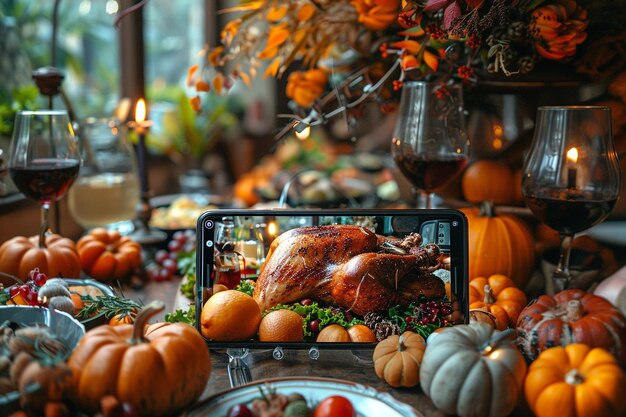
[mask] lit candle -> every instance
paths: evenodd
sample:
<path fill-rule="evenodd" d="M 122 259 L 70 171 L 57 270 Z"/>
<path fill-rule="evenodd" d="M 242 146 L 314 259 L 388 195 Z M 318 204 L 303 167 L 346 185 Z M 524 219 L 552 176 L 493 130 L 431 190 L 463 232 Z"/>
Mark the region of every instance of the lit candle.
<path fill-rule="evenodd" d="M 146 105 L 144 99 L 139 99 L 136 104 L 134 122 L 130 122 L 130 127 L 134 129 L 138 136 L 137 151 L 137 160 L 142 194 L 146 194 L 149 192 L 148 175 L 148 171 L 146 161 L 146 155 L 145 136 L 149 128 L 153 123 L 146 118 L 147 112 Z"/>
<path fill-rule="evenodd" d="M 578 153 L 577 148 L 573 147 L 569 149 L 566 155 L 567 157 L 567 187 L 570 189 L 576 189 L 576 184 L 577 170 L 576 165 L 578 158 Z"/>

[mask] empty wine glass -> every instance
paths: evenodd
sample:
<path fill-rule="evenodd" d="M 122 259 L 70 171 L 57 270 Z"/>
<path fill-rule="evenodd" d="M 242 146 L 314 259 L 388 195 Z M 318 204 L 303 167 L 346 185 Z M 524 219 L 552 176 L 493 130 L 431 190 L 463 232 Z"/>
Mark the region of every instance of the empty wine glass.
<path fill-rule="evenodd" d="M 48 230 L 48 213 L 50 204 L 62 198 L 77 177 L 80 165 L 80 151 L 68 115 L 66 111 L 45 110 L 43 111 L 19 111 L 16 115 L 10 150 L 9 163 L 9 173 L 16 186 L 25 196 L 38 202 L 41 207 L 40 236 L 39 245 L 45 248 L 45 235 Z"/>
<path fill-rule="evenodd" d="M 620 189 L 620 169 L 612 137 L 610 108 L 599 106 L 562 106 L 558 107 L 542 107 L 538 109 L 536 126 L 531 147 L 523 168 L 522 191 L 525 202 L 539 220 L 560 233 L 561 240 L 559 261 L 551 280 L 547 280 L 546 293 L 553 294 L 569 287 L 570 280 L 569 261 L 572 242 L 575 234 L 603 221 L 611 211 L 618 197 Z"/>
<path fill-rule="evenodd" d="M 418 81 L 409 81 L 403 85 L 398 118 L 392 140 L 391 153 L 395 163 L 401 172 L 418 190 L 418 206 L 431 208 L 431 194 L 442 189 L 461 172 L 468 160 L 469 152 L 469 142 L 465 130 L 462 91 L 462 86 Z"/>

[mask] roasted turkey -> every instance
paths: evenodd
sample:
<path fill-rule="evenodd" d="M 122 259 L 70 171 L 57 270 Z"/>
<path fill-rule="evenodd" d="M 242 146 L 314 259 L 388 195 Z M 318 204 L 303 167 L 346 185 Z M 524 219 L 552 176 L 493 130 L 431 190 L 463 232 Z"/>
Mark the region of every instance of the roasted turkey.
<path fill-rule="evenodd" d="M 439 249 L 435 244 L 421 245 L 423 239 L 416 232 L 402 239 L 381 236 L 363 227 L 347 225 L 332 225 L 292 229 L 280 235 L 272 242 L 264 265 L 255 285 L 254 296 L 262 311 L 278 304 L 292 303 L 305 299 L 310 299 L 340 306 L 357 314 L 364 315 L 369 312 L 382 312 L 395 305 L 407 305 L 421 295 L 433 298 L 445 296 L 445 286 L 442 280 L 429 272 L 438 265 Z"/>

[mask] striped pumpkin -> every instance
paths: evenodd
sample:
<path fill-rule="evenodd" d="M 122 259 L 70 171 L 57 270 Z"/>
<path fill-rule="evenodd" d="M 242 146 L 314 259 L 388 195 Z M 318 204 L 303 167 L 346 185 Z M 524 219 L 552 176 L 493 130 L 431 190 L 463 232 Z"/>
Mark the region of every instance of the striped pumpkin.
<path fill-rule="evenodd" d="M 570 289 L 559 292 L 555 296 L 541 295 L 521 312 L 517 324 L 518 342 L 522 351 L 530 360 L 534 360 L 542 351 L 555 346 L 564 346 L 575 343 L 582 343 L 592 347 L 600 347 L 604 348 L 614 355 L 626 367 L 626 319 L 617 308 L 605 299 L 578 289 Z"/>

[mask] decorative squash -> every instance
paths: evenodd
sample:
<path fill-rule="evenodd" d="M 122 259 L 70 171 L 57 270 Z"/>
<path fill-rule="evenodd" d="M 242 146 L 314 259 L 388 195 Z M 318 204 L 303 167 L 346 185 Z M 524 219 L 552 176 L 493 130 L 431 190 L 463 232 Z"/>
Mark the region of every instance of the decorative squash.
<path fill-rule="evenodd" d="M 563 346 L 574 343 L 583 343 L 593 347 L 603 347 L 616 356 L 622 365 L 626 365 L 626 319 L 615 306 L 603 298 L 577 289 L 570 289 L 559 292 L 555 296 L 541 295 L 521 312 L 517 324 L 518 341 L 522 351 L 530 360 L 534 360 L 542 351 L 555 346 Z"/>
<path fill-rule="evenodd" d="M 193 327 L 184 323 L 159 323 L 146 325 L 149 318 L 164 309 L 164 302 L 156 301 L 148 305 L 138 314 L 134 325 L 98 326 L 85 334 L 70 357 L 68 363 L 74 375 L 73 396 L 78 406 L 92 414 L 98 410 L 101 398 L 109 394 L 114 395 L 120 402 L 129 404 L 137 409 L 139 416 L 161 416 L 174 414 L 197 400 L 204 390 L 211 371 L 210 353 L 200 333 Z"/>
<path fill-rule="evenodd" d="M 373 359 L 376 375 L 393 387 L 413 387 L 419 383 L 419 373 L 420 367 L 426 346 L 424 339 L 421 335 L 410 331 L 406 331 L 400 335 L 392 335 L 378 343 L 373 354 Z"/>
<path fill-rule="evenodd" d="M 485 204 L 480 210 L 476 208 L 462 208 L 468 219 L 469 277 L 490 276 L 496 274 L 503 274 L 507 276 L 515 283 L 518 288 L 524 288 L 535 267 L 535 254 L 532 236 L 526 225 L 519 219 L 512 215 L 494 215 L 491 206 Z"/>
<path fill-rule="evenodd" d="M 83 270 L 90 276 L 95 279 L 102 281 L 107 281 L 127 278 L 131 275 L 133 270 L 141 265 L 141 245 L 127 236 L 122 236 L 116 231 L 110 231 L 103 228 L 96 228 L 91 231 L 80 239 L 77 244 L 78 253 Z"/>
<path fill-rule="evenodd" d="M 484 160 L 477 160 L 467 167 L 462 176 L 462 191 L 465 200 L 472 203 L 479 203 L 485 201 L 490 201 L 495 204 L 501 204 L 505 205 L 512 204 L 514 200 L 514 174 L 508 166 L 494 160 L 482 159 Z"/>
<path fill-rule="evenodd" d="M 554 416 L 567 417 L 590 416 L 619 417 L 626 414 L 626 399 L 624 388 L 626 384 L 626 374 L 620 367 L 616 359 L 603 348 L 592 348 L 584 344 L 573 344 L 563 347 L 554 347 L 543 351 L 530 366 L 524 389 L 527 402 L 537 417 L 550 417 Z"/>
<path fill-rule="evenodd" d="M 18 236 L 4 242 L 0 247 L 0 272 L 18 277 L 25 280 L 31 270 L 38 268 L 40 272 L 50 277 L 59 276 L 67 278 L 78 278 L 81 271 L 81 265 L 75 244 L 71 239 L 65 238 L 57 234 L 47 234 L 42 241 L 39 236 L 28 237 Z M 5 283 L 0 275 L 0 282 L 10 285 L 14 282 Z"/>
<path fill-rule="evenodd" d="M 468 324 L 443 329 L 436 337 L 428 342 L 422 362 L 420 372 L 420 383 L 425 394 L 430 397 L 436 407 L 448 414 L 455 414 L 461 417 L 501 417 L 509 414 L 517 404 L 526 372 L 526 364 L 523 357 L 510 339 L 514 332 L 511 328 L 501 332 L 484 323 Z"/>
<path fill-rule="evenodd" d="M 498 274 L 488 277 L 490 278 L 479 277 L 472 279 L 469 284 L 469 294 L 470 310 L 477 309 L 483 309 L 493 315 L 496 320 L 496 328 L 503 331 L 506 327 L 515 327 L 519 315 L 526 305 L 528 301 L 525 293 L 514 285 L 513 281 L 504 275 Z"/>

